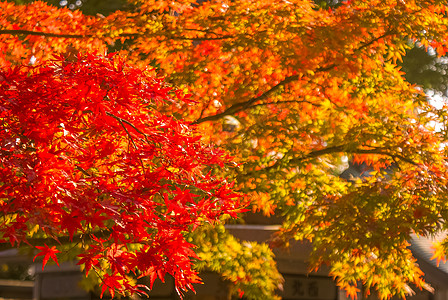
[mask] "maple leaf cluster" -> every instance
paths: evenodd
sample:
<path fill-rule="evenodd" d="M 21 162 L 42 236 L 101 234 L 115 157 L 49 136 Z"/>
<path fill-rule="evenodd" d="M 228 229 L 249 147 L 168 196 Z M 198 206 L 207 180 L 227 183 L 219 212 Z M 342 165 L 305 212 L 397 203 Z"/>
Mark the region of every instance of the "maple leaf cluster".
<path fill-rule="evenodd" d="M 192 267 L 192 259 L 196 257 L 192 245 L 186 241 L 185 234 L 205 223 L 213 223 L 226 213 L 234 217 L 240 208 L 237 194 L 231 192 L 231 184 L 212 175 L 214 165 L 222 167 L 230 160 L 221 150 L 201 144 L 197 135 L 185 124 L 159 112 L 153 107 L 167 101 L 189 101 L 185 97 L 145 71 L 127 66 L 122 59 L 112 55 L 105 58 L 93 55 L 77 56 L 76 61 L 68 62 L 64 57 L 33 67 L 18 67 L 0 72 L 0 152 L 0 208 L 1 214 L 0 239 L 2 243 L 9 242 L 11 246 L 34 245 L 41 251 L 36 256 L 44 256 L 43 266 L 50 258 L 57 263 L 59 237 L 68 236 L 68 242 L 82 247 L 79 264 L 84 265 L 86 272 L 99 271 L 107 265 L 108 272 L 102 275 L 103 294 L 108 289 L 113 297 L 115 291 L 140 291 L 139 286 L 134 285 L 127 275 L 150 276 L 152 284 L 157 277 L 163 280 L 167 272 L 174 277 L 179 290 L 193 289 L 191 284 L 200 281 Z M 46 245 L 35 244 L 46 240 Z"/>
<path fill-rule="evenodd" d="M 85 16 L 79 12 L 55 8 L 38 1 L 23 6 L 0 1 L 0 47 L 0 65 L 5 66 L 2 77 L 3 103 L 1 107 L 2 124 L 2 207 L 5 211 L 3 241 L 16 245 L 34 239 L 45 261 L 56 257 L 58 249 L 47 241 L 51 237 L 63 242 L 62 234 L 86 248 L 80 257 L 87 270 L 100 270 L 102 261 L 110 263 L 112 272 L 102 275 L 105 289 L 127 289 L 126 274 L 136 271 L 138 276 L 163 277 L 164 271 L 174 274 L 181 290 L 196 280 L 190 269 L 191 245 L 184 241 L 184 232 L 238 209 L 229 186 L 203 171 L 218 172 L 236 183 L 233 189 L 246 195 L 256 212 L 281 215 L 283 224 L 270 245 L 287 244 L 290 239 L 311 241 L 310 268 L 327 264 L 338 285 L 354 297 L 361 281 L 365 295 L 375 289 L 382 299 L 397 295 L 405 297 L 411 283 L 419 288 L 428 287 L 407 243 L 413 234 L 428 236 L 448 229 L 447 107 L 433 107 L 422 89 L 407 82 L 398 64 L 410 48 L 419 47 L 442 57 L 448 50 L 447 3 L 436 0 L 366 0 L 339 1 L 334 7 L 320 6 L 309 0 L 269 1 L 226 0 L 196 1 L 131 0 L 127 9 L 105 16 Z M 264 245 L 251 246 L 255 255 L 245 255 L 248 247 L 224 233 L 206 229 L 203 236 L 190 236 L 191 242 L 206 245 L 197 249 L 208 268 L 218 271 L 248 298 L 261 299 L 255 290 L 264 291 L 272 299 L 280 280 L 277 272 L 266 273 L 252 266 L 260 256 L 273 257 Z M 73 55 L 78 51 L 105 53 L 106 49 L 117 49 L 133 67 L 155 66 L 168 83 L 192 94 L 189 99 L 168 87 L 160 80 L 144 76 L 139 69 L 128 67 L 118 59 Z M 221 168 L 225 155 L 214 148 L 201 146 L 199 138 L 188 129 L 192 123 L 203 136 L 202 141 L 218 144 L 231 153 L 239 168 Z M 447 241 L 437 244 L 435 258 L 442 261 L 448 250 Z M 357 175 L 341 177 L 347 162 L 360 168 Z M 245 266 L 236 262 L 221 264 L 226 257 L 233 257 L 243 252 Z M 41 63 L 64 52 L 70 63 L 61 58 L 59 64 Z M 257 288 L 246 279 L 253 276 L 249 270 L 258 270 Z M 34 63 L 38 66 L 23 69 L 5 67 Z M 166 115 L 176 115 L 191 124 L 176 121 Z M 129 244 L 140 245 L 131 252 Z"/>

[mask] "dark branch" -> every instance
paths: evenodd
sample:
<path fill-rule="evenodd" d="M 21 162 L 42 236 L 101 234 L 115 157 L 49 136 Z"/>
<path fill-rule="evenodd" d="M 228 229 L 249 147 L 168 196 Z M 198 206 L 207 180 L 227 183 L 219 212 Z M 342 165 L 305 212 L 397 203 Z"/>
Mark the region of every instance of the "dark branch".
<path fill-rule="evenodd" d="M 231 106 L 224 111 L 220 113 L 213 115 L 201 118 L 191 124 L 199 124 L 208 121 L 213 121 L 218 120 L 225 116 L 234 114 L 238 112 L 242 111 L 250 107 L 257 102 L 265 99 L 278 90 L 282 87 L 290 83 L 299 79 L 299 75 L 291 75 L 272 87 L 270 89 L 258 96 L 250 99 L 244 102 L 237 103 Z M 315 72 L 316 73 L 330 70 L 337 65 L 332 64 L 332 65 L 325 67 L 318 68 Z"/>
<path fill-rule="evenodd" d="M 49 33 L 33 31 L 25 30 L 0 30 L 0 34 L 2 35 L 6 35 L 6 34 L 15 36 L 22 35 L 27 35 L 42 36 L 46 37 L 63 38 L 78 38 L 76 39 L 85 38 L 90 38 L 94 36 L 90 34 L 81 35 L 83 34 L 63 34 Z"/>
<path fill-rule="evenodd" d="M 123 125 L 123 123 L 124 123 L 130 126 L 137 132 L 140 134 L 144 135 L 146 139 L 146 134 L 136 127 L 135 125 L 128 121 L 109 112 L 106 112 L 106 116 L 107 115 L 111 117 L 114 118 L 118 121 Z M 123 126 L 125 129 L 126 129 L 125 127 Z M 129 133 L 127 130 L 127 133 Z M 149 142 L 148 139 L 147 142 Z"/>
<path fill-rule="evenodd" d="M 208 121 L 214 121 L 228 115 L 231 115 L 240 111 L 242 111 L 249 107 L 253 104 L 258 101 L 263 100 L 283 86 L 289 83 L 298 79 L 300 77 L 297 75 L 293 75 L 288 77 L 287 77 L 282 81 L 277 84 L 267 91 L 263 93 L 259 96 L 244 102 L 237 103 L 227 108 L 224 112 L 209 116 L 197 120 L 192 124 L 197 124 L 202 123 Z"/>
<path fill-rule="evenodd" d="M 319 150 L 313 151 L 306 155 L 302 157 L 295 158 L 290 160 L 289 163 L 296 164 L 304 160 L 328 154 L 340 152 L 344 152 L 352 154 L 372 154 L 388 156 L 392 158 L 401 160 L 410 164 L 417 165 L 414 161 L 406 157 L 388 152 L 386 148 L 364 149 L 353 149 L 355 150 L 346 149 L 347 145 L 341 145 L 339 146 L 335 146 L 326 148 Z"/>
<path fill-rule="evenodd" d="M 242 111 L 252 106 L 252 104 L 258 101 L 266 99 L 270 95 L 276 91 L 281 87 L 289 83 L 298 79 L 298 75 L 293 75 L 288 77 L 270 89 L 259 96 L 248 100 L 244 102 L 238 103 L 231 106 L 223 112 L 213 115 L 205 117 L 200 118 L 191 124 L 197 124 L 202 123 L 208 121 L 215 121 L 220 119 L 225 116 L 234 114 L 234 113 Z M 371 45 L 375 42 L 390 35 L 394 33 L 391 31 L 386 31 L 385 33 L 363 44 L 354 51 L 357 52 Z M 336 64 L 332 64 L 332 65 L 325 67 L 318 68 L 315 73 L 324 71 L 328 71 L 336 67 Z"/>
<path fill-rule="evenodd" d="M 216 40 L 220 40 L 231 39 L 235 37 L 233 36 L 228 36 L 210 37 L 204 37 L 198 38 L 200 37 L 194 37 L 190 38 L 177 36 L 170 36 L 167 38 L 175 40 L 182 40 L 201 41 L 205 41 Z"/>
<path fill-rule="evenodd" d="M 100 38 L 102 37 L 91 34 L 66 34 L 52 33 L 36 31 L 24 30 L 0 30 L 0 35 L 6 35 L 6 34 L 15 36 L 22 35 L 30 35 L 47 37 L 54 38 L 71 38 L 75 39 L 90 38 Z M 123 33 L 118 36 L 119 37 L 134 37 L 140 35 L 140 34 Z"/>
<path fill-rule="evenodd" d="M 321 105 L 316 103 L 310 102 L 312 101 L 302 100 L 289 100 L 285 101 L 279 101 L 275 102 L 263 103 L 254 104 L 247 108 L 252 108 L 260 106 L 264 106 L 272 104 L 275 105 L 279 104 L 296 103 L 307 103 L 311 105 L 316 107 L 320 107 Z"/>
<path fill-rule="evenodd" d="M 0 30 L 0 35 L 11 35 L 15 36 L 22 35 L 29 35 L 46 37 L 51 38 L 62 38 L 72 39 L 95 38 L 101 38 L 103 37 L 91 34 L 68 34 L 52 33 L 36 31 L 24 30 L 8 30 Z M 234 36 L 229 36 L 207 37 L 201 37 L 203 38 L 196 37 L 190 38 L 178 36 L 168 36 L 169 39 L 178 40 L 206 41 L 209 40 L 222 40 L 227 39 L 234 38 Z M 143 33 L 124 33 L 120 34 L 115 38 L 127 37 L 132 38 L 144 35 L 144 31 Z"/>
<path fill-rule="evenodd" d="M 309 152 L 309 153 L 300 157 L 292 158 L 286 162 L 288 166 L 294 166 L 306 160 L 322 156 L 327 154 L 340 153 L 344 152 L 351 154 L 372 154 L 388 156 L 395 160 L 398 159 L 407 163 L 414 165 L 418 165 L 417 163 L 410 159 L 406 157 L 396 154 L 388 152 L 386 148 L 364 149 L 348 149 L 348 145 L 339 145 L 337 146 L 333 146 Z M 281 168 L 280 164 L 283 160 L 278 160 L 272 165 L 264 168 L 260 170 L 250 172 L 241 175 L 245 176 L 268 171 L 273 169 L 277 169 Z"/>
<path fill-rule="evenodd" d="M 68 236 L 63 236 L 55 238 L 51 237 L 33 238 L 27 239 L 26 243 L 22 242 L 19 247 L 33 246 L 31 247 L 40 246 L 45 244 L 49 246 L 57 246 L 61 245 L 74 244 L 93 240 L 92 239 L 92 234 L 97 238 L 108 238 L 112 232 L 111 230 L 107 229 L 100 231 L 94 232 L 91 234 L 84 234 L 74 235 L 72 239 Z M 14 248 L 18 248 L 18 246 L 13 246 L 9 243 L 0 243 L 0 251 L 2 251 Z"/>
<path fill-rule="evenodd" d="M 362 49 L 367 47 L 371 45 L 375 42 L 378 41 L 383 38 L 387 37 L 388 35 L 392 35 L 393 33 L 392 31 L 388 30 L 383 34 L 375 38 L 368 42 L 363 44 L 354 51 L 356 52 L 362 50 Z"/>
<path fill-rule="evenodd" d="M 134 125 L 130 122 L 111 113 L 107 112 L 105 114 L 116 119 L 120 124 L 127 134 L 130 140 L 134 147 L 134 149 L 138 149 L 138 148 L 132 136 L 124 124 L 128 124 L 130 126 L 140 134 L 142 134 L 147 142 L 149 143 L 148 139 L 145 133 L 140 130 Z M 143 162 L 141 158 L 139 156 L 139 160 L 143 170 L 145 170 L 145 167 Z"/>
<path fill-rule="evenodd" d="M 2 29 L 0 31 L 0 35 L 11 35 L 15 36 L 22 35 L 30 35 L 47 37 L 54 38 L 65 38 L 69 39 L 71 38 L 75 39 L 90 38 L 101 38 L 101 36 L 97 36 L 93 34 L 69 34 L 53 33 L 36 31 L 17 29 Z M 178 36 L 168 36 L 169 39 L 200 41 L 215 40 L 221 40 L 235 38 L 235 36 L 231 35 L 224 36 L 220 36 L 215 33 L 211 33 L 216 35 L 216 37 L 194 37 L 190 38 Z M 391 31 L 387 31 L 387 32 L 371 41 L 360 46 L 356 51 L 358 51 L 387 36 L 393 33 Z M 117 36 L 117 38 L 126 37 L 136 37 L 144 35 L 144 33 L 122 33 Z M 197 29 L 184 29 L 187 30 L 205 32 Z"/>

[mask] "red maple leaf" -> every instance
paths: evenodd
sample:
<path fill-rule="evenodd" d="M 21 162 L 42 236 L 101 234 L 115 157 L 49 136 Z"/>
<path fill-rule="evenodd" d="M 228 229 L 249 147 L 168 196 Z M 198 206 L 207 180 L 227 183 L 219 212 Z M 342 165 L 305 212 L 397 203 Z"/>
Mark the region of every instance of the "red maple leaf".
<path fill-rule="evenodd" d="M 45 243 L 44 245 L 46 246 L 37 246 L 35 247 L 41 251 L 33 258 L 33 263 L 38 256 L 44 256 L 42 268 L 43 271 L 50 257 L 59 267 L 58 259 L 57 261 L 56 253 L 59 253 L 60 251 L 56 249 L 56 246 L 48 247 Z"/>
<path fill-rule="evenodd" d="M 101 298 L 102 298 L 105 291 L 108 290 L 112 298 L 114 297 L 115 293 L 115 289 L 116 289 L 121 292 L 123 291 L 122 287 L 120 283 L 123 279 L 123 277 L 119 276 L 113 274 L 113 275 L 106 274 L 103 279 L 102 286 L 102 291 L 100 297 Z"/>

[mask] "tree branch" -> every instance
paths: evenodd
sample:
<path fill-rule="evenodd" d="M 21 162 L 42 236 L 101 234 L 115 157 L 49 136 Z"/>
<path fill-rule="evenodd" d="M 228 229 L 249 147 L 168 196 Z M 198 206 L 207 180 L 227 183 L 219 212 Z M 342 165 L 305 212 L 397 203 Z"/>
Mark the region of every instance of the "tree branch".
<path fill-rule="evenodd" d="M 265 106 L 271 104 L 275 104 L 273 105 L 279 104 L 296 103 L 307 103 L 311 105 L 316 107 L 320 107 L 321 105 L 316 103 L 310 102 L 312 101 L 302 100 L 289 100 L 285 101 L 279 101 L 275 102 L 265 103 L 254 104 L 248 107 L 248 108 L 252 108 L 260 106 Z"/>
<path fill-rule="evenodd" d="M 150 143 L 149 142 L 145 133 L 140 130 L 134 125 L 130 122 L 111 113 L 107 112 L 106 111 L 106 115 L 116 119 L 120 124 L 127 134 L 130 140 L 134 147 L 134 149 L 138 150 L 138 148 L 132 136 L 124 124 L 125 123 L 127 124 L 136 130 L 138 133 L 143 135 L 146 141 L 146 142 Z M 145 170 L 145 167 L 143 162 L 141 158 L 140 157 L 138 158 L 143 170 Z"/>
<path fill-rule="evenodd" d="M 2 29 L 0 31 L 0 35 L 11 35 L 15 36 L 22 35 L 29 35 L 46 37 L 51 38 L 61 38 L 72 39 L 93 38 L 101 38 L 103 37 L 92 34 L 64 34 L 44 32 L 37 31 L 23 30 L 20 29 L 16 30 L 12 30 Z M 221 40 L 233 38 L 235 37 L 233 36 L 204 37 L 200 38 L 199 37 L 191 38 L 177 36 L 167 36 L 167 38 L 175 40 L 187 40 L 198 41 L 217 40 Z M 122 33 L 116 36 L 116 38 L 127 37 L 131 38 L 145 35 L 143 31 L 142 33 Z"/>
<path fill-rule="evenodd" d="M 219 119 L 227 115 L 230 115 L 244 110 L 249 107 L 254 103 L 261 100 L 265 99 L 271 94 L 278 90 L 281 87 L 289 83 L 298 79 L 300 77 L 298 75 L 294 75 L 287 77 L 283 80 L 259 96 L 252 98 L 248 101 L 237 103 L 227 108 L 224 112 L 209 116 L 199 119 L 191 124 L 197 124 L 202 123 L 208 121 L 214 121 Z"/>
<path fill-rule="evenodd" d="M 106 112 L 106 116 L 107 115 L 117 120 L 124 128 L 128 134 L 130 134 L 129 133 L 125 127 L 123 126 L 123 122 L 124 123 L 130 126 L 137 132 L 145 137 L 146 142 L 150 143 L 149 142 L 148 138 L 147 140 L 147 135 L 135 126 L 135 125 L 128 121 L 109 112 Z"/>
<path fill-rule="evenodd" d="M 234 36 L 229 36 L 211 37 L 201 37 L 203 38 L 195 37 L 189 38 L 185 37 L 175 36 L 170 36 L 169 39 L 178 40 L 184 40 L 199 41 L 203 41 L 218 40 L 222 40 L 234 38 Z"/>
<path fill-rule="evenodd" d="M 287 77 L 275 85 L 265 92 L 258 96 L 250 99 L 244 102 L 237 103 L 231 106 L 224 111 L 220 113 L 213 115 L 201 118 L 193 122 L 192 124 L 199 124 L 208 121 L 213 121 L 218 120 L 225 116 L 233 114 L 244 110 L 252 106 L 255 102 L 263 100 L 269 97 L 273 93 L 280 89 L 282 87 L 290 83 L 299 79 L 299 75 L 292 75 Z M 318 68 L 314 73 L 331 70 L 337 65 L 333 64 L 332 65 L 325 67 Z"/>
<path fill-rule="evenodd" d="M 0 31 L 0 35 L 11 35 L 15 36 L 22 35 L 27 35 L 40 36 L 54 38 L 71 38 L 75 39 L 90 38 L 101 38 L 103 37 L 92 34 L 68 34 L 52 33 L 36 31 L 24 30 L 10 30 L 4 29 Z M 233 36 L 208 37 L 198 38 L 190 38 L 174 36 L 167 37 L 171 39 L 184 40 L 202 41 L 211 40 L 221 40 L 226 39 L 233 38 Z M 124 37 L 136 37 L 144 35 L 144 33 L 122 33 L 116 36 L 117 38 Z"/>
<path fill-rule="evenodd" d="M 357 52 L 371 45 L 375 42 L 381 39 L 387 37 L 385 36 L 392 35 L 393 33 L 393 31 L 389 30 L 388 29 L 385 33 L 375 38 L 368 42 L 363 44 L 356 49 L 355 50 L 354 52 Z"/>
<path fill-rule="evenodd" d="M 2 29 L 4 30 L 0 30 L 0 35 L 6 35 L 6 34 L 15 36 L 22 35 L 28 35 L 39 36 L 55 38 L 74 38 L 78 39 L 83 38 L 89 38 L 96 37 L 92 34 L 62 34 L 50 33 L 34 31 L 26 30 L 10 30 Z"/>
<path fill-rule="evenodd" d="M 45 244 L 49 246 L 56 246 L 70 244 L 74 244 L 82 242 L 88 240 L 92 240 L 91 235 L 93 235 L 97 238 L 108 238 L 112 232 L 111 230 L 107 229 L 105 230 L 89 233 L 74 235 L 72 239 L 68 236 L 57 237 L 57 241 L 54 237 L 36 238 L 27 239 L 26 243 L 22 241 L 23 245 L 27 244 L 29 246 L 33 247 L 37 246 L 41 246 Z M 0 243 L 0 251 L 8 250 L 9 249 L 18 248 L 18 245 L 12 247 L 10 243 L 4 242 L 6 243 Z"/>
<path fill-rule="evenodd" d="M 383 148 L 367 149 L 356 149 L 352 150 L 346 149 L 347 145 L 341 145 L 339 146 L 335 146 L 326 148 L 319 150 L 313 151 L 304 156 L 290 160 L 289 163 L 295 164 L 307 159 L 317 157 L 322 155 L 340 152 L 344 152 L 352 154 L 372 154 L 389 156 L 389 157 L 401 160 L 410 164 L 417 165 L 414 161 L 406 157 L 400 155 L 394 154 L 387 152 L 387 149 Z"/>
<path fill-rule="evenodd" d="M 353 150 L 347 149 L 348 145 L 339 145 L 337 146 L 333 146 L 309 152 L 309 153 L 300 157 L 290 159 L 287 163 L 289 165 L 294 165 L 306 160 L 328 154 L 346 152 L 344 153 L 357 154 L 372 154 L 390 156 L 393 160 L 398 159 L 407 163 L 414 165 L 418 165 L 417 163 L 410 159 L 406 157 L 388 152 L 386 148 L 364 149 L 355 149 Z M 245 176 L 250 175 L 261 172 L 265 172 L 276 168 L 280 168 L 280 164 L 281 160 L 278 160 L 272 165 L 259 170 L 246 173 Z"/>
<path fill-rule="evenodd" d="M 251 106 L 255 102 L 266 99 L 268 96 L 276 91 L 281 87 L 289 83 L 298 79 L 298 75 L 293 75 L 287 77 L 282 81 L 277 84 L 259 96 L 248 100 L 244 102 L 238 103 L 231 106 L 224 111 L 220 113 L 206 117 L 202 117 L 193 122 L 192 124 L 199 124 L 208 121 L 215 121 L 220 119 L 225 116 L 233 114 L 244 110 Z M 393 34 L 393 32 L 389 30 L 383 34 L 363 44 L 354 51 L 357 52 L 371 45 L 375 42 L 389 35 Z M 325 67 L 318 68 L 314 73 L 325 71 L 329 71 L 337 65 L 332 63 L 332 65 Z"/>

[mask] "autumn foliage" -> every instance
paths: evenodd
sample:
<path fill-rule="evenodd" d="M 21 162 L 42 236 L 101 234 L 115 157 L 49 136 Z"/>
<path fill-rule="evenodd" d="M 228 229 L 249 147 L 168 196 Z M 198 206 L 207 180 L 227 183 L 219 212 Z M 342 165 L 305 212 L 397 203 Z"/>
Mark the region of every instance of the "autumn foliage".
<path fill-rule="evenodd" d="M 192 289 L 192 283 L 200 281 L 191 265 L 195 255 L 192 244 L 186 242 L 185 233 L 205 223 L 213 223 L 226 214 L 235 215 L 239 208 L 239 202 L 228 183 L 212 175 L 214 166 L 223 166 L 228 160 L 222 151 L 201 144 L 197 135 L 186 125 L 155 110 L 154 106 L 169 102 L 189 101 L 182 93 L 167 86 L 162 80 L 151 77 L 147 72 L 129 66 L 116 56 L 100 57 L 88 54 L 69 62 L 63 57 L 35 67 L 18 67 L 0 72 L 1 117 L 0 209 L 2 214 L 0 231 L 1 243 L 9 242 L 11 246 L 34 245 L 41 251 L 36 255 L 44 257 L 43 266 L 50 259 L 57 261 L 57 243 L 73 243 L 86 273 L 103 269 L 110 270 L 102 275 L 103 290 L 129 292 L 140 290 L 128 277 L 131 273 L 140 276 L 149 276 L 152 282 L 158 277 L 163 280 L 166 272 L 174 276 L 178 290 Z"/>
<path fill-rule="evenodd" d="M 0 65 L 4 67 L 2 82 L 4 103 L 1 112 L 4 122 L 2 134 L 2 206 L 11 215 L 3 239 L 15 243 L 31 239 L 26 235 L 44 231 L 47 238 L 65 233 L 70 239 L 91 240 L 81 262 L 95 269 L 100 260 L 109 261 L 114 273 L 105 275 L 106 288 L 127 282 L 124 275 L 136 269 L 136 258 L 146 254 L 154 257 L 141 273 L 155 276 L 155 267 L 175 275 L 181 288 L 189 287 L 190 279 L 195 280 L 190 268 L 191 247 L 183 240 L 182 230 L 218 218 L 221 213 L 233 213 L 238 206 L 226 184 L 216 181 L 201 167 L 220 163 L 224 154 L 203 146 L 188 129 L 191 125 L 204 135 L 202 142 L 218 144 L 232 154 L 238 168 L 205 168 L 235 181 L 235 191 L 242 192 L 251 202 L 253 211 L 282 217 L 283 226 L 270 245 L 286 245 L 290 239 L 311 241 L 310 270 L 329 264 L 331 277 L 351 296 L 356 296 L 360 282 L 366 295 L 374 290 L 382 298 L 409 295 L 410 287 L 428 288 L 408 246 L 412 235 L 427 236 L 447 230 L 447 109 L 432 106 L 423 89 L 407 82 L 398 64 L 410 48 L 419 47 L 440 57 L 446 54 L 448 35 L 446 0 L 363 0 L 339 1 L 334 7 L 320 6 L 309 0 L 269 1 L 226 0 L 196 1 L 129 0 L 128 9 L 105 16 L 86 16 L 77 11 L 53 7 L 38 1 L 24 6 L 0 1 Z M 260 254 L 269 258 L 273 255 L 265 247 L 246 246 L 223 233 L 200 227 L 205 236 L 191 236 L 191 242 L 208 246 L 197 250 L 207 267 L 227 275 L 226 279 L 246 290 L 248 299 L 272 299 L 280 279 L 275 270 L 269 275 L 253 263 Z M 162 101 L 183 96 L 156 80 L 145 77 L 135 67 L 152 66 L 171 85 L 191 94 L 190 101 Z M 131 67 L 112 57 L 104 60 L 90 55 L 72 59 L 76 51 L 106 53 L 106 49 L 117 50 Z M 219 259 L 248 251 L 249 247 L 258 255 L 242 255 L 241 261 L 227 260 L 225 271 Z M 341 177 L 349 163 L 362 167 L 359 173 Z M 44 258 L 53 258 L 56 249 L 40 243 Z M 435 254 L 440 260 L 448 250 L 448 243 L 439 243 Z M 258 270 L 263 278 L 250 286 L 250 271 Z M 72 62 L 59 59 L 59 63 L 42 63 L 61 53 Z M 223 247 L 217 236 L 221 236 L 235 247 Z M 123 245 L 144 243 L 133 252 Z M 13 68 L 22 64 L 36 64 L 40 67 Z M 173 260 L 185 262 L 181 273 Z M 165 115 L 183 118 L 182 124 Z M 20 99 L 29 105 L 14 105 Z M 144 214 L 145 218 L 129 217 Z M 143 221 L 153 218 L 157 223 Z"/>

